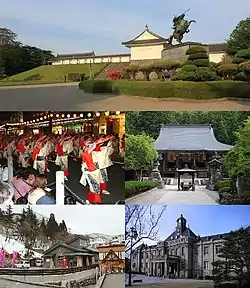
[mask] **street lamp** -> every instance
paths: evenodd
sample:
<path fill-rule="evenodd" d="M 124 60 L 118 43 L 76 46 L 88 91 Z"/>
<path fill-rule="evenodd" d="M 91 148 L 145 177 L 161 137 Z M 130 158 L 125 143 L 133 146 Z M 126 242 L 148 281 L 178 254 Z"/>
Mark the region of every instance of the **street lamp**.
<path fill-rule="evenodd" d="M 133 244 L 133 240 L 136 240 L 138 236 L 138 234 L 135 227 L 131 227 L 130 232 L 126 233 L 129 235 L 131 241 L 130 245 L 131 243 L 130 250 L 130 255 L 129 272 L 129 279 L 128 286 L 132 286 L 132 252 Z"/>

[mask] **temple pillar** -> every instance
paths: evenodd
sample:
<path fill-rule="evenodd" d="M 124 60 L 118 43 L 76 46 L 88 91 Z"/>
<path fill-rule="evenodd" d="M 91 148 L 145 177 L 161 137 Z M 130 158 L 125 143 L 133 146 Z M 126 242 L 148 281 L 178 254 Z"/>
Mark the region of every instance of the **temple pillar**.
<path fill-rule="evenodd" d="M 177 175 L 178 179 L 178 191 L 180 191 L 180 173 L 177 173 L 178 177 Z"/>

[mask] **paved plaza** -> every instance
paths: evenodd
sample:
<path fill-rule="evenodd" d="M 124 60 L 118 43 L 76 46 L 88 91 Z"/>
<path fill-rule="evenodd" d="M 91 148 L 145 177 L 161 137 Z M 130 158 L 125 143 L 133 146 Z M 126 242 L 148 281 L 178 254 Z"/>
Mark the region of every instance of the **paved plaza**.
<path fill-rule="evenodd" d="M 133 197 L 126 200 L 126 204 L 139 204 L 143 205 L 154 204 L 165 204 L 172 205 L 170 204 L 191 205 L 218 205 L 219 196 L 216 191 L 210 191 L 203 186 L 196 186 L 196 191 L 177 191 L 177 185 L 166 185 L 164 189 L 153 189 L 149 191 L 145 192 Z"/>
<path fill-rule="evenodd" d="M 107 275 L 102 286 L 102 288 L 109 288 L 113 287 L 118 288 L 123 288 L 124 286 L 125 279 L 125 275 L 123 274 L 109 274 L 111 275 Z"/>
<path fill-rule="evenodd" d="M 205 280 L 185 279 L 167 279 L 155 277 L 150 277 L 143 275 L 132 275 L 132 282 L 135 280 L 142 280 L 142 283 L 133 283 L 133 286 L 136 286 L 136 288 L 144 287 L 142 288 L 152 287 L 157 288 L 155 287 L 160 287 L 165 288 L 163 287 L 170 288 L 192 288 L 212 288 L 213 286 L 213 281 L 209 280 Z M 126 284 L 128 284 L 128 276 L 126 273 Z"/>
<path fill-rule="evenodd" d="M 164 110 L 169 111 L 181 111 L 188 110 L 192 111 L 205 110 L 203 109 L 214 111 L 248 111 L 250 108 L 250 100 L 235 100 L 235 101 L 223 99 L 211 100 L 190 100 L 180 99 L 178 100 L 169 98 L 167 99 L 161 99 L 141 97 L 129 96 L 122 95 L 92 94 L 85 93 L 78 88 L 78 83 L 67 83 L 63 84 L 53 84 L 19 87 L 0 87 L 0 93 L 1 109 L 7 111 L 20 110 L 31 111 L 100 111 L 120 111 L 121 109 L 124 111 L 160 111 Z M 15 109 L 13 109 L 13 103 L 15 103 Z"/>

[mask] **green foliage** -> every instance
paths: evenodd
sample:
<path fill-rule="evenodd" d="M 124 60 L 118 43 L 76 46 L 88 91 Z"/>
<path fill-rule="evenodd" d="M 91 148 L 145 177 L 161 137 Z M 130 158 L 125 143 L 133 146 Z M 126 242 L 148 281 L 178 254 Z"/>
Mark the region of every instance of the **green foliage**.
<path fill-rule="evenodd" d="M 130 65 L 124 69 L 126 70 L 125 71 L 131 72 L 132 71 L 139 71 L 140 66 L 138 65 Z"/>
<path fill-rule="evenodd" d="M 194 78 L 195 80 L 194 74 L 195 76 L 195 72 L 191 71 L 181 71 L 178 73 L 174 74 L 171 78 L 172 81 L 195 81 Z M 192 65 L 188 65 L 186 66 L 183 67 L 192 66 L 194 65 Z M 195 65 L 194 67 L 196 67 Z"/>
<path fill-rule="evenodd" d="M 158 112 L 146 111 L 140 112 L 127 112 L 126 117 L 126 133 L 131 134 L 139 134 L 144 133 L 150 136 L 155 139 L 158 137 L 161 126 L 161 124 L 167 125 L 176 124 L 212 124 L 214 128 L 215 138 L 219 141 L 233 146 L 236 142 L 237 138 L 233 131 L 237 131 L 240 128 L 244 126 L 246 120 L 250 114 L 249 112 L 240 112 L 230 111 L 223 112 L 193 111 L 178 112 L 170 111 L 167 112 L 163 111 Z"/>
<path fill-rule="evenodd" d="M 177 61 L 162 60 L 160 61 L 155 61 L 152 65 L 153 70 L 163 70 L 165 69 L 170 70 L 179 68 L 181 65 L 181 63 Z"/>
<path fill-rule="evenodd" d="M 219 181 L 218 184 L 219 189 L 225 188 L 226 187 L 227 188 L 231 186 L 230 181 L 231 180 L 221 180 L 223 181 Z"/>
<path fill-rule="evenodd" d="M 188 56 L 188 60 L 203 59 L 207 59 L 209 58 L 207 52 L 199 52 L 191 54 Z"/>
<path fill-rule="evenodd" d="M 234 56 L 237 58 L 250 59 L 250 49 L 243 49 L 239 51 L 238 51 L 236 55 Z"/>
<path fill-rule="evenodd" d="M 73 82 L 76 82 L 81 81 L 81 77 L 79 73 L 70 73 L 67 75 L 67 79 Z"/>
<path fill-rule="evenodd" d="M 217 69 L 219 75 L 227 79 L 232 79 L 238 74 L 239 70 L 239 66 L 236 64 L 231 63 L 227 63 L 225 64 L 221 64 Z"/>
<path fill-rule="evenodd" d="M 239 66 L 242 71 L 243 69 L 243 71 L 247 78 L 250 83 L 250 61 L 246 61 L 246 62 L 241 63 Z"/>
<path fill-rule="evenodd" d="M 153 161 L 157 159 L 158 155 L 158 154 L 153 145 L 154 140 L 150 136 L 142 134 L 140 135 L 129 135 L 126 140 L 126 147 L 125 168 L 127 170 L 134 170 L 138 171 L 147 170 L 151 169 Z"/>
<path fill-rule="evenodd" d="M 248 80 L 247 77 L 244 72 L 240 72 L 236 74 L 235 79 L 237 81 L 247 81 Z"/>
<path fill-rule="evenodd" d="M 232 61 L 232 63 L 237 64 L 239 64 L 245 61 L 245 59 L 243 58 L 234 58 Z"/>
<path fill-rule="evenodd" d="M 228 234 L 218 255 L 220 259 L 213 263 L 213 270 L 214 280 L 216 284 L 226 281 L 231 280 L 232 274 L 234 279 L 238 281 L 238 287 L 249 287 L 248 285 L 244 286 L 247 282 L 249 285 L 249 277 L 244 270 L 247 267 L 249 267 L 250 259 L 250 245 L 249 247 L 250 239 L 250 226 L 233 231 Z"/>
<path fill-rule="evenodd" d="M 193 60 L 188 60 L 191 61 L 190 63 L 199 67 L 205 67 L 209 66 L 210 62 L 209 63 L 209 59 L 197 59 Z"/>
<path fill-rule="evenodd" d="M 186 65 L 181 68 L 181 72 L 185 72 L 183 71 L 188 72 L 195 72 L 197 68 L 195 65 L 189 64 L 190 65 Z"/>
<path fill-rule="evenodd" d="M 111 83 L 106 86 L 113 84 L 113 90 L 107 90 L 111 92 L 107 92 L 106 89 L 98 91 L 98 93 L 107 93 L 138 96 L 158 98 L 167 98 L 171 97 L 187 99 L 215 99 L 227 97 L 228 98 L 233 97 L 246 98 L 250 98 L 250 85 L 246 83 L 234 81 L 224 81 L 202 82 L 169 81 L 164 82 L 148 81 L 135 81 L 121 80 L 117 81 L 107 80 L 102 80 Z M 87 92 L 91 93 L 95 84 L 96 80 L 88 80 L 80 83 L 79 88 Z"/>
<path fill-rule="evenodd" d="M 237 133 L 236 134 L 237 139 L 236 143 L 232 149 L 225 155 L 223 163 L 230 177 L 235 177 L 239 175 L 249 178 L 250 178 L 250 118 L 249 116 L 243 128 L 239 129 Z"/>
<path fill-rule="evenodd" d="M 84 90 L 87 93 L 116 93 L 116 88 L 113 81 L 111 80 L 88 80 L 79 83 L 79 88 Z"/>
<path fill-rule="evenodd" d="M 194 46 L 190 47 L 186 52 L 186 55 L 189 55 L 197 53 L 207 53 L 207 50 L 202 46 Z"/>
<path fill-rule="evenodd" d="M 148 181 L 129 181 L 125 182 L 125 197 L 126 199 L 135 195 L 139 193 L 141 193 L 152 189 L 158 186 L 159 184 L 158 182 Z"/>
<path fill-rule="evenodd" d="M 249 38 L 250 32 L 250 17 L 248 17 L 244 20 L 241 20 L 236 27 L 232 32 L 230 35 L 230 37 L 228 41 L 227 39 L 228 47 L 228 52 L 230 55 L 234 55 L 240 50 L 245 49 L 249 49 L 250 47 L 250 36 Z"/>
<path fill-rule="evenodd" d="M 194 81 L 212 81 L 216 80 L 217 75 L 216 72 L 211 71 L 208 67 L 198 67 L 194 74 Z"/>

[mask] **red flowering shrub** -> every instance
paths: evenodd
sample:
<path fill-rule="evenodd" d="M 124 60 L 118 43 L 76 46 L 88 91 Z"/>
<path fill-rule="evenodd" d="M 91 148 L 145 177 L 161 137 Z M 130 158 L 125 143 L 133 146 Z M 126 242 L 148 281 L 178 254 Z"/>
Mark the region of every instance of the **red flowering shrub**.
<path fill-rule="evenodd" d="M 108 77 L 113 80 L 119 80 L 121 76 L 121 73 L 118 71 L 113 71 L 108 73 Z"/>

